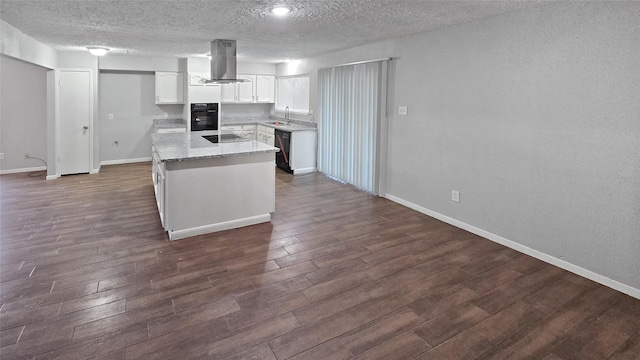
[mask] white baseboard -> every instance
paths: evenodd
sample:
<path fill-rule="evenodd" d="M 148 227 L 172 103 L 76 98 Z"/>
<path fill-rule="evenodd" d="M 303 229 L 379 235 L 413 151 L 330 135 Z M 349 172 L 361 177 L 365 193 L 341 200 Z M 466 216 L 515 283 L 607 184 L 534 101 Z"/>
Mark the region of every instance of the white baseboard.
<path fill-rule="evenodd" d="M 180 230 L 174 230 L 168 232 L 170 240 L 176 240 L 199 235 L 226 230 L 262 223 L 271 221 L 271 216 L 269 212 L 268 214 L 259 215 L 246 218 L 213 224 L 193 228 Z"/>
<path fill-rule="evenodd" d="M 47 175 L 46 180 L 54 180 L 59 178 L 61 176 L 55 175 Z"/>
<path fill-rule="evenodd" d="M 38 167 L 33 167 L 16 169 L 0 170 L 0 175 L 5 174 L 23 173 L 28 172 L 42 171 L 46 170 L 46 166 L 40 166 Z"/>
<path fill-rule="evenodd" d="M 153 159 L 150 157 L 143 157 L 145 158 L 126 159 L 112 160 L 102 161 L 100 162 L 100 166 L 105 165 L 112 165 L 125 164 L 132 163 L 145 162 L 149 162 Z"/>
<path fill-rule="evenodd" d="M 386 193 L 385 197 L 392 201 L 457 227 L 515 250 L 543 261 L 596 282 L 631 296 L 640 300 L 640 289 L 635 288 L 578 266 L 518 243 L 450 217 L 418 205 L 397 197 Z"/>
<path fill-rule="evenodd" d="M 314 167 L 308 167 L 310 168 L 306 168 L 294 169 L 293 175 L 302 175 L 312 173 L 316 171 L 316 168 Z"/>

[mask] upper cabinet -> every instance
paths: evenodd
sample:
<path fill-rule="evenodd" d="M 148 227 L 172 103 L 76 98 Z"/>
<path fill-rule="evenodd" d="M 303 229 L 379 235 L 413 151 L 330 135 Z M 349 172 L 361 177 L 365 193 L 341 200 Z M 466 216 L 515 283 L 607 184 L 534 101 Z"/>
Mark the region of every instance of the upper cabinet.
<path fill-rule="evenodd" d="M 242 103 L 251 103 L 255 102 L 255 75 L 238 75 L 237 78 L 241 79 L 246 81 L 237 83 L 237 102 Z"/>
<path fill-rule="evenodd" d="M 155 104 L 184 104 L 184 74 L 180 72 L 155 72 L 155 91 L 156 95 Z"/>
<path fill-rule="evenodd" d="M 243 79 L 245 82 L 221 85 L 221 97 L 222 103 L 275 103 L 275 76 L 271 75 L 242 75 L 238 74 L 238 79 Z"/>
<path fill-rule="evenodd" d="M 257 75 L 255 82 L 255 90 L 256 102 L 273 103 L 275 102 L 275 76 L 269 75 Z"/>

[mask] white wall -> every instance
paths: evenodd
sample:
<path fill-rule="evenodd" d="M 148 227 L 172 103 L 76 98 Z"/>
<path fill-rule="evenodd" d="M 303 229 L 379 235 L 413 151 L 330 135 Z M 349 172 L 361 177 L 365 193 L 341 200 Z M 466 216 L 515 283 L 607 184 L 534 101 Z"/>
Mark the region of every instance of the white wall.
<path fill-rule="evenodd" d="M 25 159 L 23 154 L 28 153 L 32 156 L 47 160 L 47 73 L 49 69 L 0 54 L 0 153 L 4 153 L 4 160 L 0 160 L 0 171 L 5 172 L 17 171 L 21 169 L 38 168 L 45 165 L 36 159 Z"/>
<path fill-rule="evenodd" d="M 51 69 L 56 68 L 57 55 L 55 50 L 30 37 L 4 21 L 0 19 L 0 54 L 4 54 L 12 57 L 18 59 L 44 67 Z"/>
<path fill-rule="evenodd" d="M 183 105 L 155 105 L 155 76 L 152 72 L 143 73 L 101 72 L 99 78 L 100 126 L 101 162 L 125 162 L 129 160 L 151 158 L 151 143 L 150 136 L 152 129 L 152 119 L 157 118 L 163 118 L 166 111 L 170 118 L 182 117 Z M 109 120 L 109 114 L 113 114 L 113 119 Z"/>
<path fill-rule="evenodd" d="M 249 74 L 270 75 L 276 75 L 276 64 L 268 63 L 239 62 L 237 64 L 237 74 Z"/>
<path fill-rule="evenodd" d="M 108 54 L 100 58 L 100 62 L 99 66 L 101 70 L 134 71 L 140 72 L 143 71 L 184 71 L 180 59 L 174 58 L 160 58 L 136 56 L 116 55 L 110 55 Z"/>
<path fill-rule="evenodd" d="M 314 110 L 317 67 L 390 56 L 394 58 L 390 67 L 390 108 L 388 194 L 395 200 L 436 215 L 499 241 L 514 241 L 510 245 L 640 298 L 640 100 L 640 2 L 565 2 L 405 37 L 304 60 L 291 71 L 285 63 L 278 66 L 278 75 L 309 72 L 312 92 L 311 106 Z M 395 115 L 399 105 L 408 105 L 409 115 L 401 117 Z M 451 202 L 452 189 L 460 191 L 461 203 Z"/>

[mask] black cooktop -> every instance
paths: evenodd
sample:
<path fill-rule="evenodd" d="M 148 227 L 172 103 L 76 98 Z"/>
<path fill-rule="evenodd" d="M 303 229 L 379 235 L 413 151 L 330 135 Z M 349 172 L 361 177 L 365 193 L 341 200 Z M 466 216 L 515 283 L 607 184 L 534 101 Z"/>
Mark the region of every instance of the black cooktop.
<path fill-rule="evenodd" d="M 233 134 L 223 134 L 219 135 L 214 135 L 204 136 L 202 137 L 213 143 L 228 142 L 229 142 L 248 140 L 240 136 Z"/>

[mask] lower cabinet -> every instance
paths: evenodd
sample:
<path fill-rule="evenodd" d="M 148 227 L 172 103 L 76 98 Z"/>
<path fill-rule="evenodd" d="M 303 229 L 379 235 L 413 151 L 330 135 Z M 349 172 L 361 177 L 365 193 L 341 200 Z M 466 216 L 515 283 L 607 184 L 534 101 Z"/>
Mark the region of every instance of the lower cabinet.
<path fill-rule="evenodd" d="M 275 139 L 274 132 L 275 132 L 274 128 L 262 125 L 257 125 L 256 133 L 257 135 L 257 141 L 267 144 L 271 146 L 275 146 Z"/>
<path fill-rule="evenodd" d="M 234 126 L 224 125 L 226 126 L 221 126 L 221 130 L 225 133 L 231 133 L 240 136 L 242 136 L 242 125 L 232 125 Z"/>
<path fill-rule="evenodd" d="M 255 140 L 257 139 L 256 132 L 256 125 L 243 125 L 242 128 L 242 135 L 243 137 L 248 139 Z"/>
<path fill-rule="evenodd" d="M 311 131 L 291 131 L 290 152 L 290 167 L 294 174 L 304 174 L 314 172 L 316 169 L 316 136 L 317 132 L 315 130 Z"/>
<path fill-rule="evenodd" d="M 256 140 L 256 125 L 252 124 L 247 124 L 243 125 L 225 125 L 221 127 L 221 130 L 227 133 L 232 133 L 236 135 L 244 137 L 251 140 Z"/>
<path fill-rule="evenodd" d="M 165 192 L 166 186 L 166 172 L 164 163 L 160 162 L 159 157 L 154 146 L 152 149 L 152 174 L 156 201 L 162 225 L 165 226 L 165 202 L 166 196 Z"/>

